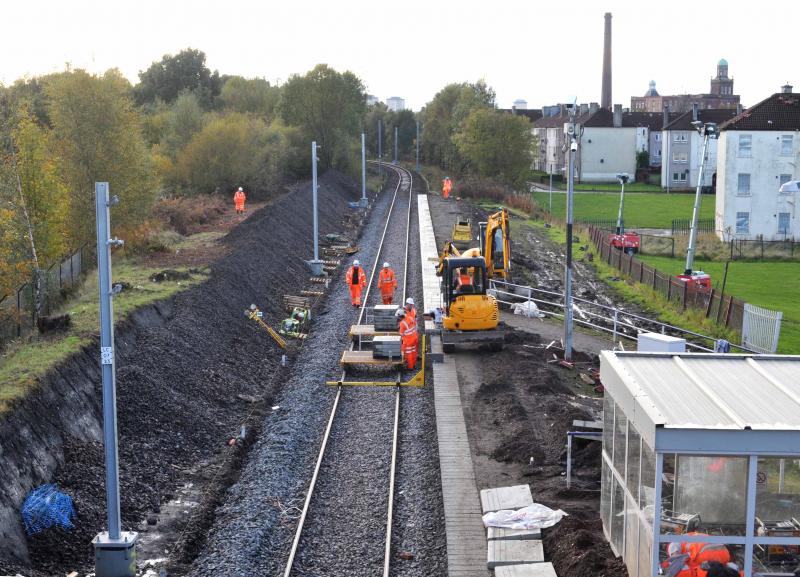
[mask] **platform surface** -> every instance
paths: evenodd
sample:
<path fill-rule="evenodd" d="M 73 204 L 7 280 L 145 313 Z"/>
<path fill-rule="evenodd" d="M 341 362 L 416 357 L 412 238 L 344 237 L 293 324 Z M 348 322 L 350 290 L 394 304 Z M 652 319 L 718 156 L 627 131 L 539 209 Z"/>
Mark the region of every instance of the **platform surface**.
<path fill-rule="evenodd" d="M 517 509 L 531 505 L 533 501 L 529 485 L 519 485 L 507 487 L 495 488 L 481 490 L 480 494 L 482 509 L 483 513 L 491 512 L 506 509 Z"/>
<path fill-rule="evenodd" d="M 443 362 L 433 364 L 434 393 L 439 451 L 440 469 L 444 506 L 448 567 L 448 577 L 483 577 L 491 574 L 486 569 L 487 551 L 486 533 L 482 522 L 479 498 L 473 468 L 469 443 L 460 398 L 460 393 L 454 359 L 445 356 Z M 418 208 L 423 285 L 423 312 L 438 307 L 440 302 L 439 283 L 432 259 L 438 258 L 427 196 L 418 195 Z M 442 354 L 439 335 L 431 335 L 431 353 Z"/>
<path fill-rule="evenodd" d="M 547 562 L 542 563 L 519 565 L 500 566 L 495 569 L 495 577 L 558 577 L 551 563 Z"/>
<path fill-rule="evenodd" d="M 540 540 L 493 540 L 488 542 L 487 566 L 491 569 L 497 567 L 508 565 L 535 563 L 540 563 L 544 561 L 544 557 L 542 543 Z"/>

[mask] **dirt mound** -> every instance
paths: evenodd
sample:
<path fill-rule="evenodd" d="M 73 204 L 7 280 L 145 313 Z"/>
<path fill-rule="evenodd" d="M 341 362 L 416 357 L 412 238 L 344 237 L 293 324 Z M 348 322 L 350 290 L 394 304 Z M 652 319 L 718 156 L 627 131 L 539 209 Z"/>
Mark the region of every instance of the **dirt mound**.
<path fill-rule="evenodd" d="M 620 577 L 626 575 L 627 571 L 622 560 L 614 557 L 603 536 L 599 519 L 587 519 L 567 516 L 555 526 L 543 531 L 543 542 L 546 557 L 552 562 L 555 570 L 559 577 Z"/>
<path fill-rule="evenodd" d="M 256 423 L 264 402 L 255 404 L 242 399 L 268 400 L 281 383 L 280 350 L 264 331 L 241 314 L 250 303 L 258 303 L 273 326 L 282 316 L 281 296 L 311 285 L 304 260 L 313 256 L 310 183 L 300 183 L 290 192 L 250 216 L 224 239 L 230 250 L 225 257 L 213 265 L 209 280 L 178 295 L 160 308 L 154 305 L 152 314 L 137 313 L 117 328 L 117 395 L 123 527 L 136 530 L 146 529 L 145 518 L 158 512 L 160 504 L 171 498 L 180 482 L 202 482 L 206 472 L 221 468 L 229 459 L 227 441 L 248 418 Z M 22 574 L 51 573 L 90 568 L 94 562 L 90 540 L 106 524 L 103 453 L 100 443 L 67 441 L 63 462 L 51 480 L 74 499 L 78 517 L 75 529 L 68 532 L 50 532 L 28 540 L 34 572 L 25 568 Z M 355 199 L 357 186 L 336 171 L 328 171 L 320 180 L 319 205 L 319 234 L 346 232 L 343 223 L 348 212 L 347 201 Z M 94 382 L 96 405 L 88 408 L 92 419 L 101 420 L 100 382 Z M 0 561 L 0 575 L 12 565 Z M 197 549 L 198 542 L 186 545 Z"/>

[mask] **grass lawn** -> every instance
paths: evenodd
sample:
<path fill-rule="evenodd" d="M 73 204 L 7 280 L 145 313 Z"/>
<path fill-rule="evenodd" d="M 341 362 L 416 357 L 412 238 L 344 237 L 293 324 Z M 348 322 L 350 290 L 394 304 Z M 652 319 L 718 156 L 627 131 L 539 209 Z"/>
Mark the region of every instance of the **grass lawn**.
<path fill-rule="evenodd" d="M 732 261 L 729 266 L 725 292 L 752 304 L 774 310 L 781 310 L 783 314 L 778 352 L 790 354 L 800 354 L 800 300 L 796 296 L 800 294 L 800 263 L 792 262 L 758 261 Z M 642 260 L 664 272 L 676 274 L 683 271 L 684 258 L 676 258 L 640 255 Z M 696 260 L 694 269 L 701 269 L 710 274 L 715 288 L 721 288 L 724 273 L 725 263 Z"/>
<path fill-rule="evenodd" d="M 72 326 L 66 333 L 54 334 L 29 343 L 11 343 L 0 359 L 0 414 L 8 410 L 14 401 L 21 398 L 53 367 L 91 342 L 99 333 L 98 281 L 96 271 L 91 271 L 77 293 L 58 313 L 70 312 Z M 150 267 L 124 260 L 116 260 L 113 264 L 112 278 L 114 282 L 125 282 L 131 284 L 131 288 L 114 297 L 114 309 L 115 321 L 122 319 L 136 308 L 171 296 L 206 279 L 207 272 L 193 274 L 189 280 L 177 281 L 152 282 L 149 278 L 153 273 L 160 272 L 164 267 Z M 190 267 L 173 267 L 177 270 L 184 272 Z"/>
<path fill-rule="evenodd" d="M 624 219 L 627 227 L 646 228 L 670 228 L 673 219 L 691 219 L 695 195 L 681 194 L 647 193 L 631 193 L 625 193 Z M 575 220 L 616 220 L 619 206 L 619 189 L 614 193 L 582 193 L 574 195 L 573 206 Z M 566 193 L 554 193 L 552 199 L 554 216 L 563 220 L 565 214 Z M 706 195 L 702 198 L 700 218 L 713 218 L 715 209 L 714 196 Z M 549 206 L 549 192 L 534 192 L 534 201 L 546 211 Z"/>

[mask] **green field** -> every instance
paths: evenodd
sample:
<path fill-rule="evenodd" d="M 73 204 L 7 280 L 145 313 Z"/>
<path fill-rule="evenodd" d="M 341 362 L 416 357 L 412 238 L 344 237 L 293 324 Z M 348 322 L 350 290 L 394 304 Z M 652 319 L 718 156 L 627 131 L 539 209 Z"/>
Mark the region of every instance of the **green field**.
<path fill-rule="evenodd" d="M 800 354 L 800 301 L 797 297 L 800 292 L 800 263 L 767 261 L 734 261 L 730 263 L 725 290 L 725 294 L 731 294 L 751 304 L 784 312 L 778 352 L 790 354 Z M 676 258 L 640 255 L 640 259 L 666 273 L 678 274 L 682 272 L 684 265 L 684 258 Z M 713 284 L 717 289 L 721 288 L 724 273 L 725 263 L 696 260 L 694 268 L 703 270 L 711 275 Z"/>
<path fill-rule="evenodd" d="M 624 219 L 627 227 L 670 229 L 673 219 L 691 219 L 695 195 L 682 194 L 649 193 L 625 193 Z M 616 220 L 619 206 L 619 190 L 615 193 L 580 193 L 574 195 L 573 207 L 575 220 Z M 565 213 L 566 194 L 562 193 L 553 193 L 553 215 L 563 220 Z M 713 218 L 715 207 L 713 196 L 706 195 L 702 199 L 699 219 Z M 534 192 L 534 201 L 546 211 L 549 205 L 549 192 Z"/>
<path fill-rule="evenodd" d="M 620 184 L 616 183 L 583 183 L 579 184 L 575 183 L 574 186 L 574 190 L 595 191 L 606 191 L 619 193 L 620 189 Z M 626 185 L 626 193 L 644 192 L 647 193 L 662 193 L 663 190 L 660 185 L 644 183 L 636 183 L 631 185 Z"/>

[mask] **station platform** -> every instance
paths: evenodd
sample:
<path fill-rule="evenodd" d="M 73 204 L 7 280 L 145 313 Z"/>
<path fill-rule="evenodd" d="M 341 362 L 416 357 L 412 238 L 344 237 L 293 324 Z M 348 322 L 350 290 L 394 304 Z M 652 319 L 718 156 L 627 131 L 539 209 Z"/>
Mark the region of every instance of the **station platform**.
<path fill-rule="evenodd" d="M 463 413 L 455 361 L 442 353 L 441 339 L 436 333 L 433 321 L 425 321 L 426 332 L 430 337 L 432 355 L 443 360 L 432 364 L 441 479 L 444 507 L 448 565 L 448 577 L 471 577 L 491 575 L 487 568 L 487 537 L 482 521 L 481 504 L 477 488 Z M 418 210 L 423 287 L 423 311 L 428 311 L 441 306 L 439 278 L 435 275 L 438 255 L 427 195 L 418 195 Z"/>

